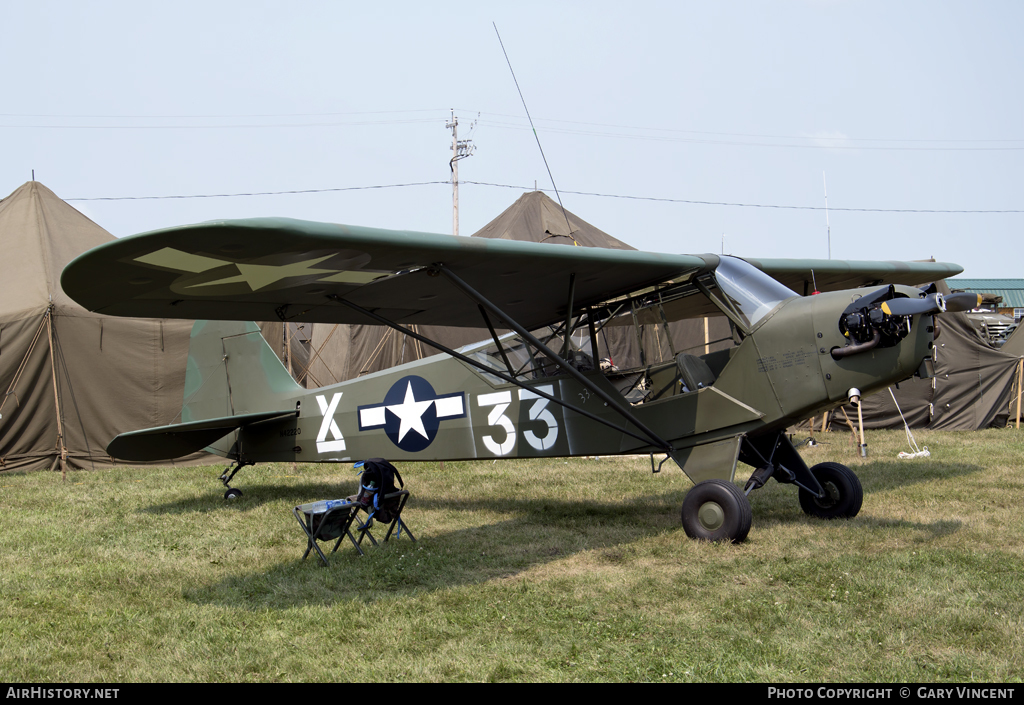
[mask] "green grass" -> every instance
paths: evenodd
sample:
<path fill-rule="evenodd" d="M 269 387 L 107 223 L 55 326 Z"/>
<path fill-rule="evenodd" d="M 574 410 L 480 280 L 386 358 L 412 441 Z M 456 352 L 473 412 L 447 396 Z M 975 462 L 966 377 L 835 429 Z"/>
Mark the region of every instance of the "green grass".
<path fill-rule="evenodd" d="M 810 463 L 833 459 L 853 466 L 866 490 L 862 513 L 852 521 L 822 522 L 801 513 L 794 488 L 773 483 L 752 495 L 754 522 L 748 541 L 738 546 L 694 543 L 681 530 L 678 511 L 691 483 L 675 468 L 652 477 L 648 459 L 593 459 L 412 464 L 400 466 L 412 496 L 405 516 L 419 542 L 393 541 L 360 557 L 344 544 L 327 568 L 301 557 L 306 542 L 290 511 L 294 504 L 353 493 L 356 479 L 349 465 L 245 468 L 235 480 L 247 493 L 237 503 L 225 503 L 213 468 L 81 471 L 62 477 L 50 472 L 0 474 L 0 672 L 7 681 L 636 681 L 1020 681 L 1024 672 L 1024 524 L 1021 517 L 1023 433 L 1007 429 L 968 433 L 918 432 L 917 441 L 932 451 L 930 459 L 896 460 L 907 444 L 903 432 L 869 432 L 870 457 L 862 461 L 847 434 L 828 433 L 823 444 L 802 450 Z"/>

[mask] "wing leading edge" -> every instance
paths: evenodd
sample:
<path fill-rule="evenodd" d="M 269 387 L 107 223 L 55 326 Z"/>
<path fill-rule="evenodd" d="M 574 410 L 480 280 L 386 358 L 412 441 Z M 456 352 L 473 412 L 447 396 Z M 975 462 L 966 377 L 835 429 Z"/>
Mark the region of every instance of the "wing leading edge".
<path fill-rule="evenodd" d="M 477 305 L 431 269 L 441 263 L 531 329 L 563 318 L 570 287 L 570 275 L 574 275 L 574 308 L 595 303 L 707 267 L 705 260 L 698 257 L 385 230 L 284 219 L 257 219 L 204 223 L 141 234 L 105 244 L 81 255 L 66 267 L 60 280 L 65 292 L 88 310 L 110 315 L 190 319 L 261 320 L 285 319 L 332 323 L 372 323 L 376 322 L 337 301 L 339 297 L 399 323 L 478 327 L 483 322 Z"/>
<path fill-rule="evenodd" d="M 744 259 L 801 295 L 808 295 L 817 290 L 823 292 L 886 284 L 920 285 L 960 274 L 964 269 L 956 264 L 931 261 L 906 262 L 902 261 L 877 261 L 745 258 Z"/>
<path fill-rule="evenodd" d="M 677 255 L 387 230 L 275 218 L 231 221 L 216 221 L 143 233 L 101 245 L 76 258 L 65 268 L 60 281 L 65 292 L 87 309 L 104 314 L 134 317 L 239 320 L 301 320 L 310 322 L 371 324 L 378 322 L 339 302 L 340 298 L 397 323 L 479 327 L 483 321 L 477 304 L 437 274 L 436 265 L 442 264 L 530 330 L 564 319 L 572 276 L 574 309 L 596 304 L 718 266 L 716 255 Z M 937 262 L 880 262 L 835 260 L 746 259 L 799 294 L 886 283 L 919 284 L 961 273 L 959 265 Z M 705 315 L 695 309 L 681 316 Z"/>

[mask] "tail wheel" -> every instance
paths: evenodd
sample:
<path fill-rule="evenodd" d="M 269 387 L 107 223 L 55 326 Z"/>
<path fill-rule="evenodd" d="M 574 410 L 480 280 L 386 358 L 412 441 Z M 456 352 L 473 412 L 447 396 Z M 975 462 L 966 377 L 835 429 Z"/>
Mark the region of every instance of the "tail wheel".
<path fill-rule="evenodd" d="M 806 514 L 824 519 L 851 518 L 857 515 L 861 508 L 863 499 L 863 489 L 857 476 L 847 467 L 838 463 L 826 462 L 811 467 L 810 471 L 825 491 L 825 496 L 820 498 L 803 488 L 799 488 L 799 500 L 801 507 Z"/>
<path fill-rule="evenodd" d="M 715 542 L 726 541 L 737 543 L 741 542 L 746 538 L 752 524 L 752 512 L 748 498 L 740 489 L 730 482 L 714 479 L 698 483 L 687 494 L 682 507 L 682 525 L 688 537 L 695 539 Z"/>

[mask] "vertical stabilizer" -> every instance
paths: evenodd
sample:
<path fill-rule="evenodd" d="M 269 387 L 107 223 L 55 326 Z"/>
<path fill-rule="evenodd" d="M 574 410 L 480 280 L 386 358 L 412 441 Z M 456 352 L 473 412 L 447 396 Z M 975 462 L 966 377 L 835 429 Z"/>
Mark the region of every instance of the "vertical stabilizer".
<path fill-rule="evenodd" d="M 304 390 L 296 383 L 262 336 L 257 325 L 251 322 L 197 321 L 192 329 L 187 365 L 181 422 L 185 423 L 207 419 L 281 409 L 285 400 L 296 396 Z"/>

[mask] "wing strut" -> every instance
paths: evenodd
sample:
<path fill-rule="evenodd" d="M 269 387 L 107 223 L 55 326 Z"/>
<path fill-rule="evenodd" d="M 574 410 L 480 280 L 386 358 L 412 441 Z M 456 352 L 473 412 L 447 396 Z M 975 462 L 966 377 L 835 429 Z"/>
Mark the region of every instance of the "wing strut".
<path fill-rule="evenodd" d="M 503 345 L 483 307 L 478 304 L 478 307 L 491 335 L 494 342 L 503 360 L 510 375 L 514 375 L 515 373 Z"/>
<path fill-rule="evenodd" d="M 443 264 L 437 264 L 436 269 L 473 300 L 504 321 L 524 339 L 547 356 L 573 378 L 619 413 L 623 418 L 642 432 L 651 443 L 669 454 L 675 454 L 675 449 L 671 444 L 657 435 L 634 415 L 621 399 L 616 399 L 600 388 L 520 325 L 515 320 L 477 292 L 468 284 Z M 569 296 L 573 296 L 571 287 Z M 567 318 L 572 316 L 570 311 Z"/>
<path fill-rule="evenodd" d="M 646 444 L 655 440 L 654 445 L 671 454 L 674 450 L 671 445 L 652 434 L 648 437 L 634 432 L 627 428 L 620 427 L 606 419 L 570 404 L 536 387 L 530 387 L 511 376 L 459 353 L 435 341 L 336 295 L 328 295 L 329 299 L 346 306 L 403 334 L 407 335 L 473 367 L 517 386 L 592 420 L 602 424 L 614 430 L 628 435 Z M 595 390 L 594 386 L 584 377 L 586 387 L 591 390 Z M 556 356 L 551 354 L 552 360 L 561 360 Z M 601 395 L 601 389 L 594 392 Z M 611 408 L 618 409 L 617 405 Z"/>

